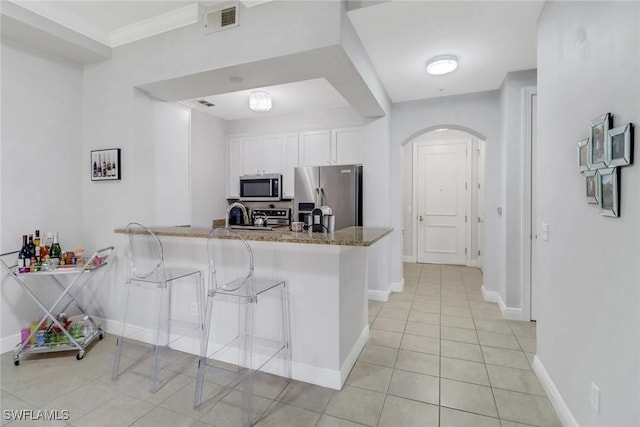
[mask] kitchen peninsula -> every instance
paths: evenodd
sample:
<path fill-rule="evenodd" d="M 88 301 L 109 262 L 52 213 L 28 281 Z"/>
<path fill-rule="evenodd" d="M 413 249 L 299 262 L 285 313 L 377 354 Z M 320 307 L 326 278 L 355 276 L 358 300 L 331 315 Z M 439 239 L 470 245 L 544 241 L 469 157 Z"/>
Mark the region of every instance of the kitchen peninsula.
<path fill-rule="evenodd" d="M 331 234 L 299 232 L 285 230 L 262 231 L 244 230 L 238 231 L 250 244 L 253 251 L 256 276 L 282 278 L 288 281 L 290 311 L 292 368 L 292 377 L 298 380 L 336 389 L 341 389 L 358 356 L 369 338 L 367 288 L 368 248 L 390 235 L 392 228 L 360 227 L 349 227 Z M 150 227 L 162 241 L 167 262 L 207 271 L 208 265 L 206 244 L 210 229 L 203 227 Z M 126 233 L 123 228 L 114 230 L 119 234 Z M 123 270 L 117 273 L 123 275 L 127 273 Z M 121 247 L 125 243 L 122 235 Z"/>

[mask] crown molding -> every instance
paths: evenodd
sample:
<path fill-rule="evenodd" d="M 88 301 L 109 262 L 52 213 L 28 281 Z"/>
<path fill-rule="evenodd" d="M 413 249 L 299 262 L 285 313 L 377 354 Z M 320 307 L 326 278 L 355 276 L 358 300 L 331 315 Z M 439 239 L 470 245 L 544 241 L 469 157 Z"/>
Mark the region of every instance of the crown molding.
<path fill-rule="evenodd" d="M 115 47 L 139 40 L 176 29 L 197 23 L 199 19 L 199 8 L 197 3 L 192 4 L 146 20 L 140 21 L 125 27 L 115 30 L 110 33 L 108 46 Z"/>

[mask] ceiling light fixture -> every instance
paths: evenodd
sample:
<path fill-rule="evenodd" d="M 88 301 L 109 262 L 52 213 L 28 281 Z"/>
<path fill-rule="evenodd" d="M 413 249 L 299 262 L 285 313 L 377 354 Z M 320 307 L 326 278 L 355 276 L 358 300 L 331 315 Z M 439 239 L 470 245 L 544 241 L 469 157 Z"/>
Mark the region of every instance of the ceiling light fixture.
<path fill-rule="evenodd" d="M 441 55 L 433 58 L 428 61 L 426 69 L 428 74 L 435 75 L 442 75 L 447 74 L 453 72 L 457 68 L 458 64 L 458 60 L 456 56 L 452 55 Z"/>
<path fill-rule="evenodd" d="M 254 91 L 250 93 L 249 104 L 251 110 L 258 112 L 265 112 L 270 110 L 272 106 L 272 102 L 271 95 L 269 92 L 258 90 L 260 91 Z"/>

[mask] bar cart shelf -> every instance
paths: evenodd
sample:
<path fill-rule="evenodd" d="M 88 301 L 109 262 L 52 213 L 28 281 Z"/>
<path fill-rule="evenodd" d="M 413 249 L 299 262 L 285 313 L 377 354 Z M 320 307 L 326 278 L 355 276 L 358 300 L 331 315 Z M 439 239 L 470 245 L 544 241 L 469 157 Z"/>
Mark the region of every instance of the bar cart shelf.
<path fill-rule="evenodd" d="M 87 347 L 97 339 L 103 339 L 104 333 L 102 329 L 86 311 L 77 300 L 82 290 L 94 276 L 96 272 L 106 267 L 109 262 L 109 258 L 115 250 L 115 246 L 110 246 L 97 251 L 84 263 L 80 265 L 69 265 L 61 266 L 49 271 L 39 271 L 20 273 L 15 262 L 19 251 L 0 254 L 0 263 L 9 276 L 13 278 L 31 298 L 44 314 L 37 326 L 31 331 L 29 337 L 18 344 L 14 350 L 14 365 L 19 366 L 21 353 L 30 354 L 69 351 L 77 350 L 76 357 L 77 361 L 83 359 Z M 47 276 L 60 291 L 60 295 L 50 307 L 45 306 L 41 299 L 27 285 L 28 278 L 41 278 Z M 72 304 L 77 308 L 82 316 L 84 327 L 82 336 L 72 335 L 68 327 L 59 320 L 55 313 L 64 313 Z M 33 339 L 45 323 L 51 321 L 49 327 L 57 330 L 56 335 L 61 341 L 46 343 L 31 343 Z M 67 277 L 64 285 L 61 277 Z"/>

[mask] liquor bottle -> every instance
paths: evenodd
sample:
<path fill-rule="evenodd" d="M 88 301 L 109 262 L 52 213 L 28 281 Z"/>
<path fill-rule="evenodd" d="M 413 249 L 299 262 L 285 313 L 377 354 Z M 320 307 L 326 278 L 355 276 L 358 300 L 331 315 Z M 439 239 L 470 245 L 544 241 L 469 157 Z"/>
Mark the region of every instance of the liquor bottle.
<path fill-rule="evenodd" d="M 51 232 L 47 232 L 45 236 L 44 245 L 45 253 L 40 255 L 43 257 L 49 254 L 52 243 L 52 234 Z"/>
<path fill-rule="evenodd" d="M 40 246 L 41 241 L 40 236 L 40 230 L 35 230 L 34 244 L 36 248 Z"/>
<path fill-rule="evenodd" d="M 18 272 L 25 272 L 25 268 L 29 267 L 30 258 L 28 253 L 27 234 L 22 236 L 23 243 L 22 247 L 18 254 Z"/>
<path fill-rule="evenodd" d="M 40 268 L 42 265 L 41 249 L 40 246 L 36 246 L 35 248 L 36 252 L 35 257 L 36 262 L 37 270 L 40 270 Z"/>
<path fill-rule="evenodd" d="M 29 254 L 29 258 L 35 257 L 35 246 L 32 234 L 29 234 L 28 241 L 28 246 L 27 244 Z"/>
<path fill-rule="evenodd" d="M 50 261 L 53 266 L 56 266 L 60 264 L 61 249 L 60 245 L 58 241 L 58 233 L 56 232 L 57 233 L 53 233 L 53 242 L 49 252 L 50 260 Z"/>

